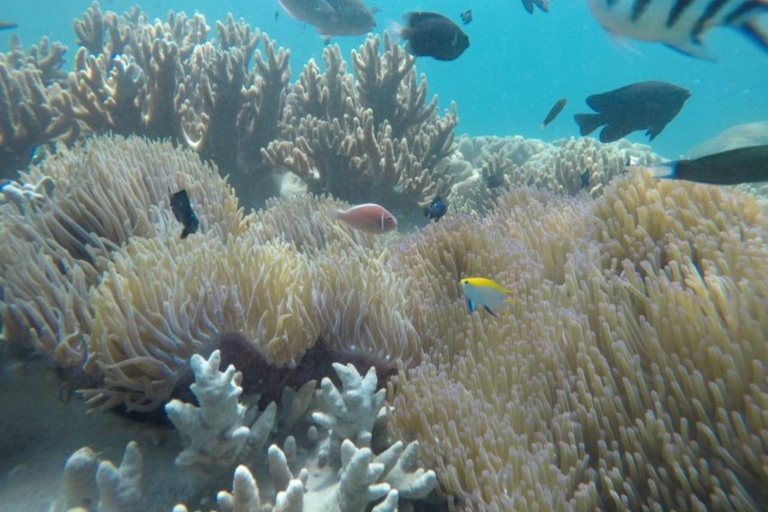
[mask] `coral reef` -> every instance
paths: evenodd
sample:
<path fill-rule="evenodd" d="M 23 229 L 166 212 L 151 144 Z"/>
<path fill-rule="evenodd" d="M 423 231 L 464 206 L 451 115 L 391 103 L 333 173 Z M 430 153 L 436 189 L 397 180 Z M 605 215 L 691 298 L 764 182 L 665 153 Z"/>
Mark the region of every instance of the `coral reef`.
<path fill-rule="evenodd" d="M 125 512 L 132 510 L 141 497 L 143 476 L 143 458 L 137 443 L 131 441 L 126 447 L 122 461 L 118 468 L 110 460 L 100 460 L 95 452 L 89 447 L 83 447 L 68 458 L 64 466 L 63 477 L 64 508 L 54 506 L 53 511 L 90 510 L 102 512 Z"/>
<path fill-rule="evenodd" d="M 62 72 L 63 58 L 66 48 L 45 38 L 25 52 L 17 35 L 11 37 L 11 50 L 5 54 L 0 53 L 0 179 L 14 177 L 14 172 L 26 166 L 31 160 L 39 146 L 58 141 L 66 143 L 73 143 L 80 134 L 80 128 L 74 119 L 72 100 L 60 84 Z"/>
<path fill-rule="evenodd" d="M 235 468 L 231 492 L 220 491 L 216 499 L 219 511 L 246 510 L 265 510 L 292 512 L 317 511 L 359 512 L 376 503 L 372 510 L 380 512 L 396 511 L 399 499 L 423 499 L 438 485 L 434 471 L 426 471 L 418 466 L 419 445 L 415 441 L 406 446 L 400 441 L 393 443 L 376 456 L 370 447 L 361 447 L 343 435 L 350 434 L 365 444 L 369 441 L 374 422 L 381 418 L 379 406 L 384 403 L 386 390 L 377 391 L 377 379 L 375 369 L 370 369 L 363 378 L 352 366 L 334 365 L 334 369 L 344 384 L 341 391 L 333 386 L 329 379 L 325 379 L 316 399 L 323 406 L 324 412 L 314 412 L 311 419 L 321 427 L 328 430 L 328 439 L 338 440 L 338 443 L 319 443 L 306 462 L 311 471 L 304 467 L 296 474 L 292 471 L 290 460 L 296 460 L 295 445 L 287 440 L 285 451 L 272 444 L 267 451 L 268 472 L 271 485 L 260 489 L 252 472 L 245 464 Z M 227 381 L 225 402 L 237 404 L 238 388 L 231 386 L 235 368 L 230 367 L 223 373 L 217 371 L 217 355 L 207 362 L 198 356 L 194 356 L 201 371 L 196 372 L 197 385 L 221 380 Z M 240 424 L 240 419 L 226 415 L 219 423 L 228 423 L 233 427 Z M 220 430 L 197 425 L 210 435 Z M 188 511 L 187 507 L 180 504 L 173 509 L 177 512 Z M 217 404 L 208 404 L 209 411 L 217 409 Z M 246 427 L 242 436 L 248 436 Z"/>
<path fill-rule="evenodd" d="M 427 86 L 424 75 L 417 80 L 415 57 L 391 42 L 385 31 L 383 46 L 378 35 L 369 37 L 352 57 L 355 77 L 348 73 L 338 45 L 328 46 L 323 53 L 325 69 L 323 74 L 313 60 L 306 65 L 288 97 L 285 124 L 289 127 L 287 140 L 273 141 L 263 153 L 266 162 L 279 169 L 285 168 L 298 175 L 307 185 L 309 191 L 316 194 L 327 194 L 350 202 L 371 201 L 392 208 L 410 208 L 428 203 L 435 195 L 447 194 L 453 178 L 436 165 L 453 151 L 453 130 L 459 119 L 454 106 L 441 117 L 437 116 L 437 99 L 426 104 Z"/>
<path fill-rule="evenodd" d="M 199 406 L 186 403 L 173 399 L 164 406 L 169 418 L 185 439 L 189 439 L 189 445 L 175 460 L 176 466 L 187 466 L 196 465 L 208 469 L 211 465 L 228 467 L 243 457 L 246 450 L 257 450 L 264 446 L 275 422 L 276 406 L 274 402 L 267 407 L 253 424 L 249 426 L 244 424 L 247 407 L 238 402 L 238 398 L 243 392 L 237 381 L 242 378 L 233 365 L 229 365 L 224 372 L 218 372 L 222 354 L 216 349 L 207 360 L 198 354 L 192 356 L 190 366 L 195 376 L 195 382 L 190 388 Z"/>
<path fill-rule="evenodd" d="M 765 500 L 766 421 L 765 338 L 768 328 L 762 311 L 768 303 L 764 238 L 768 233 L 768 208 L 754 196 L 717 187 L 656 181 L 638 169 L 613 181 L 596 201 L 517 191 L 499 198 L 495 212 L 478 222 L 461 216 L 425 229 L 424 238 L 401 248 L 416 279 L 436 289 L 418 299 L 430 305 L 422 319 L 432 328 L 421 340 L 430 354 L 421 365 L 391 380 L 393 426 L 398 436 L 419 439 L 427 465 L 434 467 L 445 490 L 456 497 L 459 510 L 589 510 L 606 507 L 618 510 L 667 509 L 760 510 Z M 513 289 L 511 311 L 499 319 L 467 314 L 456 289 L 456 273 L 481 271 Z M 557 243 L 536 247 L 535 240 L 550 232 Z M 509 262 L 510 246 L 518 246 L 519 261 Z"/>
<path fill-rule="evenodd" d="M 352 203 L 370 199 L 390 207 L 414 207 L 427 202 L 436 195 L 447 195 L 453 177 L 437 165 L 453 151 L 453 130 L 458 121 L 455 105 L 441 117 L 437 115 L 437 98 L 428 103 L 426 77 L 416 75 L 415 58 L 384 36 L 383 49 L 379 36 L 372 36 L 351 56 L 356 76 L 349 74 L 337 45 L 324 50 L 325 73 L 311 60 L 293 87 L 290 83 L 289 51 L 279 47 L 265 34 L 230 15 L 225 22 L 216 22 L 216 38 L 208 41 L 210 29 L 201 13 L 191 17 L 170 11 L 165 21 L 150 21 L 137 7 L 122 15 L 103 10 L 96 1 L 73 25 L 79 47 L 74 58 L 74 69 L 68 74 L 62 70 L 64 46 L 44 40 L 25 54 L 18 42 L 8 55 L 0 56 L 0 103 L 6 116 L 0 116 L 0 170 L 5 177 L 26 165 L 34 148 L 59 141 L 69 145 L 82 136 L 107 132 L 167 139 L 198 152 L 203 159 L 212 161 L 252 207 L 280 193 L 285 171 L 292 171 L 316 194 L 328 193 Z"/>
<path fill-rule="evenodd" d="M 448 198 L 455 210 L 465 212 L 489 212 L 493 209 L 495 200 L 512 187 L 529 186 L 546 189 L 567 195 L 574 195 L 584 191 L 595 197 L 601 194 L 602 188 L 614 178 L 626 172 L 627 163 L 642 166 L 661 162 L 661 158 L 651 152 L 650 147 L 622 140 L 604 145 L 593 138 L 585 137 L 558 140 L 550 144 L 517 136 L 509 137 L 480 137 L 470 138 L 465 136 L 458 139 L 458 148 L 463 160 L 470 163 L 475 172 L 467 173 L 466 169 L 462 169 L 465 178 L 454 186 Z M 461 168 L 460 162 L 453 162 L 455 168 Z"/>

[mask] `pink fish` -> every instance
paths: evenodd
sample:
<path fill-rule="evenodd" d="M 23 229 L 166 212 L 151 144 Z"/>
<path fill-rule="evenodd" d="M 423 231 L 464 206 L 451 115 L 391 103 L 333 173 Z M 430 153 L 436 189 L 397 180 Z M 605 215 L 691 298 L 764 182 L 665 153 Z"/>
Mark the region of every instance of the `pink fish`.
<path fill-rule="evenodd" d="M 332 208 L 327 211 L 331 219 L 343 221 L 352 228 L 371 234 L 382 234 L 397 228 L 397 220 L 391 213 L 381 206 L 373 203 L 368 203 L 351 207 L 347 210 L 343 210 Z"/>

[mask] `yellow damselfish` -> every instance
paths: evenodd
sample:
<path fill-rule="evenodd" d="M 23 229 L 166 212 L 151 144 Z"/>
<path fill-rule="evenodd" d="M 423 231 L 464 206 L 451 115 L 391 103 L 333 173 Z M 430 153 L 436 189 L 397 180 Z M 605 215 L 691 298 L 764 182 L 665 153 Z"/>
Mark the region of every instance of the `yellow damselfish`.
<path fill-rule="evenodd" d="M 477 306 L 481 306 L 493 316 L 497 316 L 494 311 L 509 304 L 509 299 L 506 294 L 512 293 L 512 290 L 506 288 L 491 279 L 479 277 L 469 277 L 461 280 L 461 282 L 470 312 L 474 312 Z"/>

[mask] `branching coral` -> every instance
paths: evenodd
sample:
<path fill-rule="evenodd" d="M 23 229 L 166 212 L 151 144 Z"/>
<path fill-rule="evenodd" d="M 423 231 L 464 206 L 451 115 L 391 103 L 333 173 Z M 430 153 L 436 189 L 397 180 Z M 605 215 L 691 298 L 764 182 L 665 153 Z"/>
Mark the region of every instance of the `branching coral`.
<path fill-rule="evenodd" d="M 602 144 L 588 137 L 564 139 L 549 144 L 536 140 L 527 140 L 519 136 L 503 138 L 493 137 L 460 138 L 459 150 L 465 160 L 471 162 L 476 173 L 453 188 L 449 199 L 457 211 L 490 212 L 496 199 L 510 188 L 521 186 L 531 186 L 543 188 L 567 195 L 574 195 L 584 191 L 595 197 L 600 195 L 604 186 L 614 178 L 626 172 L 627 165 L 650 165 L 661 161 L 660 157 L 652 153 L 647 145 L 632 144 L 625 140 L 607 144 Z"/>
<path fill-rule="evenodd" d="M 285 167 L 299 176 L 313 193 L 329 193 L 336 197 L 353 202 L 364 200 L 376 202 L 391 207 L 410 207 L 427 202 L 437 194 L 446 194 L 451 180 L 448 174 L 438 174 L 437 164 L 453 150 L 453 129 L 459 120 L 454 107 L 442 117 L 437 116 L 436 99 L 426 105 L 426 79 L 416 80 L 415 59 L 398 46 L 391 44 L 385 33 L 383 54 L 378 53 L 381 43 L 379 36 L 371 36 L 352 56 L 357 82 L 348 74 L 338 46 L 327 47 L 324 52 L 325 73 L 321 74 L 314 60 L 307 64 L 288 99 L 287 124 L 292 127 L 289 140 L 273 142 L 263 153 L 266 162 L 277 168 Z"/>
<path fill-rule="evenodd" d="M 190 444 L 176 459 L 176 466 L 187 466 L 196 465 L 208 470 L 213 466 L 230 466 L 242 458 L 244 453 L 251 449 L 258 450 L 264 446 L 275 422 L 276 407 L 274 403 L 270 404 L 255 422 L 250 426 L 244 423 L 247 407 L 239 403 L 238 399 L 242 392 L 238 382 L 243 376 L 230 364 L 224 372 L 219 371 L 221 353 L 216 349 L 207 360 L 198 354 L 192 356 L 190 366 L 195 375 L 195 383 L 190 386 L 200 407 L 174 399 L 165 405 L 165 409 L 171 421 Z"/>
<path fill-rule="evenodd" d="M 255 191 L 269 185 L 266 196 L 276 193 L 268 171 L 261 166 L 260 149 L 278 136 L 290 71 L 288 63 L 289 52 L 277 47 L 266 35 L 229 15 L 225 23 L 216 22 L 217 43 L 207 42 L 209 27 L 200 13 L 189 19 L 184 13 L 169 12 L 166 22 L 148 23 L 145 15 L 137 11 L 120 16 L 112 12 L 103 13 L 95 1 L 90 9 L 74 25 L 81 47 L 76 56 L 75 69 L 69 76 L 69 87 L 73 100 L 75 117 L 90 130 L 99 133 L 109 130 L 117 133 L 169 138 L 197 151 L 205 159 L 214 161 L 224 174 L 231 174 L 240 187 L 256 180 Z M 256 51 L 256 67 L 251 69 L 250 62 L 259 41 L 263 41 L 264 51 Z"/>
<path fill-rule="evenodd" d="M 763 311 L 768 303 L 768 284 L 764 240 L 768 230 L 768 209 L 753 197 L 715 187 L 658 182 L 636 170 L 612 183 L 596 204 L 573 198 L 540 210 L 519 192 L 500 198 L 496 211 L 482 222 L 485 229 L 532 250 L 529 257 L 548 254 L 556 266 L 508 266 L 495 272 L 496 253 L 489 249 L 473 252 L 475 263 L 513 290 L 511 308 L 500 320 L 468 314 L 450 292 L 423 296 L 432 306 L 423 313 L 438 340 L 422 337 L 429 352 L 424 363 L 391 382 L 395 432 L 420 439 L 425 459 L 436 468 L 443 487 L 458 498 L 461 510 L 591 510 L 597 507 L 621 510 L 667 509 L 760 510 L 764 500 L 766 447 L 765 403 L 768 398 L 764 369 L 768 361 L 764 340 L 768 329 Z M 450 238 L 439 223 L 423 235 L 446 240 L 432 251 L 433 243 L 406 245 L 398 257 L 423 267 L 412 271 L 415 275 L 436 276 L 435 260 L 448 269 L 466 269 L 468 259 L 463 247 L 470 233 L 449 225 Z M 551 229 L 569 243 L 536 247 L 529 243 Z M 515 210 L 533 218 L 570 204 L 569 214 L 529 224 Z M 425 258 L 406 256 L 415 250 Z"/>
<path fill-rule="evenodd" d="M 68 95 L 64 93 L 58 83 L 48 86 L 44 84 L 42 71 L 30 65 L 17 69 L 0 57 L 0 177 L 10 177 L 14 171 L 29 163 L 34 150 L 40 145 L 58 140 L 67 143 L 71 142 L 79 135 L 79 129 L 72 115 L 72 105 Z"/>
<path fill-rule="evenodd" d="M 326 379 L 323 385 L 320 402 L 326 404 L 325 412 L 312 414 L 320 423 L 335 430 L 329 437 L 339 442 L 333 444 L 332 464 L 328 464 L 327 445 L 320 445 L 308 462 L 313 471 L 303 468 L 295 475 L 288 463 L 296 455 L 286 453 L 276 445 L 270 446 L 267 457 L 272 486 L 266 486 L 268 496 L 273 488 L 274 506 L 268 505 L 269 498 L 263 495 L 250 469 L 243 464 L 234 471 L 232 492 L 222 491 L 217 494 L 218 507 L 221 512 L 240 510 L 268 510 L 289 512 L 316 511 L 358 512 L 373 507 L 372 511 L 389 512 L 397 510 L 398 499 L 420 499 L 426 497 L 437 485 L 435 473 L 418 467 L 419 444 L 413 441 L 407 447 L 399 440 L 377 455 L 368 447 L 359 447 L 351 440 L 338 436 L 346 433 L 359 438 L 365 444 L 375 420 L 380 417 L 379 406 L 384 403 L 386 390 L 377 391 L 376 372 L 370 369 L 364 378 L 352 367 L 335 364 L 334 369 L 345 384 L 341 393 Z M 173 509 L 177 512 L 187 511 L 186 505 L 178 505 Z M 286 451 L 291 450 L 287 442 Z"/>

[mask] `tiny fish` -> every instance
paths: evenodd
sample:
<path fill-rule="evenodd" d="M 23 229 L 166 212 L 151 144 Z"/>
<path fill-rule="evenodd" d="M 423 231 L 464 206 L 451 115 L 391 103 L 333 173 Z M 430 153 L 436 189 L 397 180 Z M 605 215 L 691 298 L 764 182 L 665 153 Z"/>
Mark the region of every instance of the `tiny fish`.
<path fill-rule="evenodd" d="M 328 214 L 332 219 L 341 221 L 353 228 L 371 234 L 381 234 L 397 229 L 397 221 L 395 217 L 383 207 L 379 205 L 371 203 L 367 203 L 351 207 L 347 210 L 343 210 L 332 208 L 328 210 Z"/>
<path fill-rule="evenodd" d="M 392 25 L 393 39 L 397 42 L 401 39 L 407 40 L 406 49 L 409 53 L 418 56 L 429 56 L 441 61 L 449 61 L 457 59 L 470 45 L 469 39 L 459 26 L 445 16 L 431 12 L 409 12 L 404 15 L 405 26 L 397 24 Z"/>
<path fill-rule="evenodd" d="M 694 159 L 686 159 L 663 163 L 651 168 L 657 178 L 677 179 L 717 185 L 732 185 L 768 181 L 768 145 L 759 145 L 730 150 Z"/>
<path fill-rule="evenodd" d="M 710 60 L 715 60 L 713 56 L 704 45 L 703 38 L 708 30 L 716 26 L 730 27 L 741 32 L 768 53 L 768 34 L 760 25 L 758 18 L 768 11 L 768 2 L 763 0 L 587 0 L 593 15 L 604 29 L 613 35 L 624 36 L 644 41 L 660 42 L 673 49 L 689 56 Z"/>
<path fill-rule="evenodd" d="M 541 124 L 541 129 L 543 129 L 555 119 L 563 109 L 567 102 L 567 98 L 560 98 L 552 107 Z"/>
<path fill-rule="evenodd" d="M 506 295 L 513 292 L 490 279 L 479 277 L 471 277 L 460 280 L 465 295 L 468 308 L 470 312 L 474 313 L 477 306 L 481 306 L 489 313 L 494 316 L 498 316 L 494 311 L 509 304 L 509 299 Z"/>
<path fill-rule="evenodd" d="M 464 25 L 468 24 L 473 20 L 472 11 L 473 10 L 469 9 L 460 14 L 460 17 Z"/>
<path fill-rule="evenodd" d="M 447 203 L 443 199 L 437 196 L 424 208 L 424 215 L 431 219 L 437 221 L 446 214 L 448 207 Z"/>
<path fill-rule="evenodd" d="M 183 229 L 181 235 L 181 239 L 185 239 L 190 234 L 197 232 L 199 226 L 199 222 L 191 206 L 188 194 L 186 189 L 183 189 L 170 196 L 170 202 L 173 213 L 177 221 L 183 224 Z"/>
<path fill-rule="evenodd" d="M 18 27 L 18 25 L 16 22 L 4 20 L 0 20 L 0 30 L 13 29 Z"/>
<path fill-rule="evenodd" d="M 275 22 L 276 21 L 280 20 L 279 19 L 279 11 L 275 10 L 274 15 Z"/>
<path fill-rule="evenodd" d="M 532 14 L 534 10 L 534 5 L 536 6 L 541 10 L 545 12 L 549 12 L 549 0 L 522 0 L 524 6 L 526 10 L 529 14 Z"/>
<path fill-rule="evenodd" d="M 580 181 L 581 189 L 586 189 L 589 185 L 590 176 L 589 169 L 585 169 L 583 173 L 580 176 Z"/>
<path fill-rule="evenodd" d="M 372 12 L 361 0 L 278 0 L 279 4 L 289 16 L 314 26 L 326 43 L 334 36 L 357 35 L 367 33 L 377 25 Z"/>
<path fill-rule="evenodd" d="M 645 130 L 651 141 L 660 134 L 669 122 L 676 117 L 691 94 L 689 90 L 663 81 L 648 81 L 631 84 L 608 92 L 589 96 L 585 102 L 598 113 L 576 114 L 574 118 L 578 125 L 582 136 L 588 135 L 601 126 L 605 125 L 600 134 L 600 142 L 613 142 L 635 131 Z"/>

